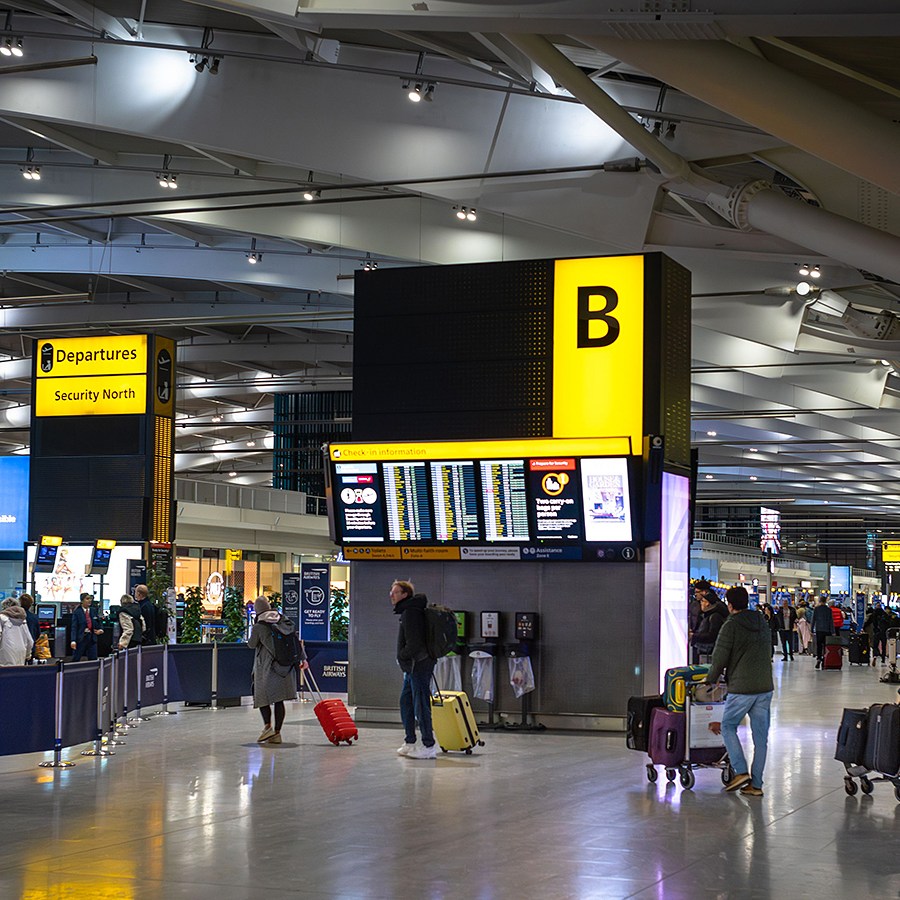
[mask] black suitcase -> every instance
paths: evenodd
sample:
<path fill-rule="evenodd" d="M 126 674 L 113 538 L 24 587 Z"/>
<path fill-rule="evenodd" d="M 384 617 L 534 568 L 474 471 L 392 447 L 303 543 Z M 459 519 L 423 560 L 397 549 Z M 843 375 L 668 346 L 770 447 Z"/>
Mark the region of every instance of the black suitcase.
<path fill-rule="evenodd" d="M 849 765 L 861 765 L 865 757 L 868 729 L 868 709 L 845 708 L 837 735 L 835 753 L 835 759 Z"/>
<path fill-rule="evenodd" d="M 653 708 L 664 707 L 664 701 L 661 695 L 637 697 L 629 697 L 627 709 L 627 725 L 626 744 L 628 748 L 647 753 L 649 749 L 650 721 Z"/>
<path fill-rule="evenodd" d="M 863 763 L 866 768 L 890 776 L 896 776 L 900 770 L 900 706 L 893 704 L 875 704 L 869 708 L 868 719 L 868 733 Z"/>
<path fill-rule="evenodd" d="M 868 666 L 870 659 L 870 652 L 868 635 L 865 632 L 850 634 L 848 648 L 848 663 Z"/>

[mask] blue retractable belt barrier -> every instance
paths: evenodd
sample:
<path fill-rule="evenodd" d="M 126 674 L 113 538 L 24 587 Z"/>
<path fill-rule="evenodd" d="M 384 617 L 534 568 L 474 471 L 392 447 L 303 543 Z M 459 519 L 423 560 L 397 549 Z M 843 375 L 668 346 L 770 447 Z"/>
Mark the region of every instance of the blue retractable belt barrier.
<path fill-rule="evenodd" d="M 166 650 L 165 645 L 148 645 L 141 648 L 141 670 L 140 674 L 141 686 L 141 705 L 143 709 L 162 704 L 164 699 L 163 686 L 163 675 L 164 657 Z"/>
<path fill-rule="evenodd" d="M 8 755 L 52 750 L 54 746 L 56 681 L 57 666 L 43 665 L 20 667 L 0 667 L 0 755 Z"/>
<path fill-rule="evenodd" d="M 61 747 L 68 747 L 94 740 L 97 731 L 99 660 L 63 664 L 64 687 L 62 712 Z"/>
<path fill-rule="evenodd" d="M 251 680 L 255 651 L 246 644 L 241 643 L 231 644 L 225 644 L 219 643 L 218 649 L 217 698 L 243 697 L 251 693 Z"/>
<path fill-rule="evenodd" d="M 212 703 L 212 644 L 176 644 L 169 647 L 169 700 L 193 703 Z"/>

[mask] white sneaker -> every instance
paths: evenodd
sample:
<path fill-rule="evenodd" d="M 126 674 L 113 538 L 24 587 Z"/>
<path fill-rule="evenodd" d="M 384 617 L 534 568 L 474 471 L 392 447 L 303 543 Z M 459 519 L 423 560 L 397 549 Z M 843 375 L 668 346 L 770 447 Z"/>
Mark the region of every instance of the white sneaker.
<path fill-rule="evenodd" d="M 438 748 L 436 743 L 430 747 L 426 747 L 423 745 L 418 746 L 417 748 L 407 753 L 408 758 L 415 759 L 432 760 L 437 758 L 437 752 Z"/>
<path fill-rule="evenodd" d="M 405 742 L 397 751 L 397 754 L 403 756 L 409 756 L 415 751 L 421 749 L 421 744 L 417 741 L 413 743 L 409 743 Z"/>

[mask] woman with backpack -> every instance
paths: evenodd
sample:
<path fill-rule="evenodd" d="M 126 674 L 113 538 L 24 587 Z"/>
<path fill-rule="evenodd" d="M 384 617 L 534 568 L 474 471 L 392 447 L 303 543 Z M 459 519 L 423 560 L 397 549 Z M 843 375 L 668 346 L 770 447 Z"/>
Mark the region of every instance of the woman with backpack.
<path fill-rule="evenodd" d="M 264 729 L 256 741 L 260 743 L 282 744 L 281 729 L 285 716 L 284 700 L 296 700 L 296 677 L 297 665 L 280 664 L 276 656 L 276 641 L 280 644 L 297 642 L 295 626 L 292 622 L 273 609 L 265 596 L 259 596 L 255 602 L 256 619 L 247 645 L 256 650 L 252 674 L 253 705 L 260 710 L 264 723 Z M 274 728 L 272 717 L 272 705 L 274 705 Z"/>

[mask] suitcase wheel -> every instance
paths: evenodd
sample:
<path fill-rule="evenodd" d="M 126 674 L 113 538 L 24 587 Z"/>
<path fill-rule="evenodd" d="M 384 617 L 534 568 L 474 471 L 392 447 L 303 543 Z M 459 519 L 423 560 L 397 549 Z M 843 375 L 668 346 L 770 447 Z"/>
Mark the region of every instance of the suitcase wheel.
<path fill-rule="evenodd" d="M 477 742 L 479 746 L 485 746 L 485 742 L 482 740 L 480 740 Z"/>
<path fill-rule="evenodd" d="M 472 753 L 472 749 L 470 748 L 466 748 L 465 750 L 465 754 L 467 755 L 471 755 Z"/>
<path fill-rule="evenodd" d="M 844 786 L 846 793 L 850 796 L 854 796 L 857 792 L 857 786 L 851 777 L 848 776 L 844 778 Z"/>
<path fill-rule="evenodd" d="M 652 783 L 656 782 L 658 777 L 658 773 L 654 765 L 650 764 L 646 764 L 647 775 L 648 781 Z"/>
<path fill-rule="evenodd" d="M 440 748 L 443 753 L 447 753 L 448 751 L 445 747 L 441 746 L 441 748 Z"/>
<path fill-rule="evenodd" d="M 673 782 L 676 777 L 676 770 L 669 768 L 668 767 L 665 771 L 666 778 L 668 782 Z"/>
<path fill-rule="evenodd" d="M 695 784 L 695 776 L 693 770 L 689 768 L 685 768 L 681 771 L 680 778 L 680 784 L 684 789 L 689 790 L 693 788 Z"/>
<path fill-rule="evenodd" d="M 872 781 L 866 776 L 862 776 L 860 779 L 860 786 L 863 793 L 867 795 L 872 793 L 874 789 L 874 785 Z"/>

